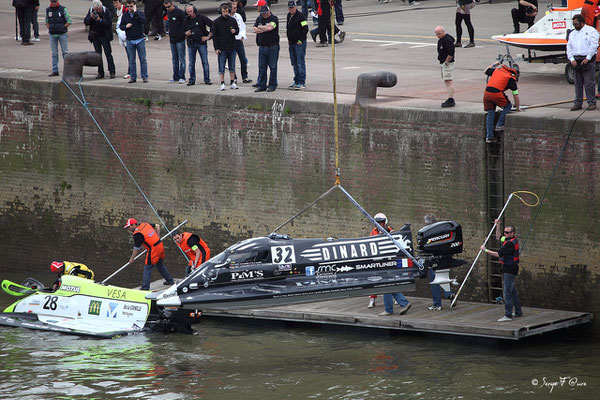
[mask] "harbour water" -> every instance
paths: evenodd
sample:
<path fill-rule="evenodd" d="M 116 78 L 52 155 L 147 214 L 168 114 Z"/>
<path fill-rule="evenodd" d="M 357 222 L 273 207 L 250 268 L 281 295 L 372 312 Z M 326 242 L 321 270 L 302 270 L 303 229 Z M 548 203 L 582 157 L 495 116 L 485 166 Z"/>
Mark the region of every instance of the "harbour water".
<path fill-rule="evenodd" d="M 593 399 L 600 385 L 600 341 L 592 337 L 591 329 L 517 343 L 463 339 L 430 335 L 404 334 L 330 327 L 216 318 L 206 318 L 195 328 L 198 334 L 143 334 L 109 340 L 102 340 L 0 326 L 0 399 L 174 399 L 446 399 Z M 14 299 L 2 294 L 0 301 L 2 309 Z"/>

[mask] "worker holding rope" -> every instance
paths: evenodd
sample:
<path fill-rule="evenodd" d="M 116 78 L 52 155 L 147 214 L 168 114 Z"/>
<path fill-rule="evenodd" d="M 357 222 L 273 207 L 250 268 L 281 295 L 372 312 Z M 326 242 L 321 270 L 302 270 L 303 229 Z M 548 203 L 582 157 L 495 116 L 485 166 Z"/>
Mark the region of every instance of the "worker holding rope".
<path fill-rule="evenodd" d="M 502 244 L 498 252 L 489 250 L 483 244 L 480 249 L 494 257 L 498 257 L 499 261 L 502 265 L 503 283 L 503 292 L 505 307 L 505 315 L 496 321 L 500 322 L 505 322 L 512 321 L 513 316 L 518 317 L 523 316 L 521 306 L 515 284 L 516 277 L 519 269 L 519 243 L 516 234 L 516 227 L 508 225 L 503 229 L 504 236 L 501 235 L 499 220 L 495 219 L 496 237 Z"/>

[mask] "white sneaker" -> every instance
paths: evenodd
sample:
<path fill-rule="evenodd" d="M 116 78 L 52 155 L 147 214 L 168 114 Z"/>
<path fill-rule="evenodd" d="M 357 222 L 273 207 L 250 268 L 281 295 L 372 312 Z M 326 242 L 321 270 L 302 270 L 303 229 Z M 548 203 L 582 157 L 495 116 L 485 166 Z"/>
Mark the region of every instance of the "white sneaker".
<path fill-rule="evenodd" d="M 369 302 L 368 308 L 373 308 L 375 305 L 375 299 L 373 298 L 371 298 Z"/>
<path fill-rule="evenodd" d="M 39 37 L 35 37 L 31 40 L 38 42 L 40 42 L 40 38 Z"/>
<path fill-rule="evenodd" d="M 223 91 L 225 91 L 225 85 L 223 82 L 220 86 L 220 90 Z"/>
<path fill-rule="evenodd" d="M 440 306 L 435 306 L 433 305 L 428 307 L 428 310 L 433 311 L 441 311 L 442 309 L 442 307 Z"/>
<path fill-rule="evenodd" d="M 384 316 L 389 316 L 394 314 L 392 313 L 390 313 L 386 311 L 382 311 L 384 312 L 381 312 L 377 315 Z"/>
<path fill-rule="evenodd" d="M 171 79 L 167 82 L 170 83 L 174 83 L 177 82 L 173 79 Z"/>
<path fill-rule="evenodd" d="M 186 80 L 184 79 L 179 79 L 178 82 L 180 84 L 185 84 L 186 82 Z"/>
<path fill-rule="evenodd" d="M 127 74 L 123 76 L 123 79 L 130 79 L 130 75 L 128 74 Z"/>
<path fill-rule="evenodd" d="M 512 318 L 511 318 L 504 316 L 503 317 L 497 320 L 497 322 L 505 322 L 512 321 Z"/>
<path fill-rule="evenodd" d="M 238 87 L 235 82 L 232 82 L 230 86 L 230 89 L 238 89 Z"/>

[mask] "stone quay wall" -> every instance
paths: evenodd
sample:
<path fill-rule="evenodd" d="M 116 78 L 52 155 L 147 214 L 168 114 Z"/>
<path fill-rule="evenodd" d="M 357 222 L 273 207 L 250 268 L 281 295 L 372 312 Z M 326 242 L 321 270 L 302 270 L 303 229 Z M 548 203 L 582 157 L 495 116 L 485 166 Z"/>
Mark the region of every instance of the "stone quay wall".
<path fill-rule="evenodd" d="M 91 112 L 163 220 L 171 227 L 188 218 L 186 229 L 202 235 L 214 254 L 241 239 L 267 234 L 334 185 L 336 157 L 332 104 L 324 102 L 185 93 L 86 84 L 82 86 Z M 0 77 L 0 272 L 26 271 L 32 276 L 47 270 L 52 259 L 80 261 L 94 269 L 100 281 L 126 262 L 131 252 L 131 236 L 122 227 L 127 217 L 159 222 L 85 109 L 64 84 Z M 397 108 L 375 104 L 364 108 L 345 103 L 339 106 L 339 161 L 342 185 L 371 213 L 385 212 L 393 228 L 412 223 L 414 238 L 427 212 L 459 222 L 463 227 L 465 265 L 450 275 L 463 278 L 487 234 L 494 216 L 487 216 L 486 150 L 483 113 Z M 506 222 L 516 225 L 523 248 L 518 286 L 523 305 L 600 312 L 598 279 L 600 268 L 597 192 L 600 188 L 600 143 L 596 121 L 581 120 L 575 125 L 549 189 L 548 184 L 573 122 L 552 117 L 536 118 L 525 113 L 509 117 L 504 140 L 505 196 L 520 189 L 546 195 L 541 211 L 513 200 L 506 211 Z M 367 234 L 372 226 L 338 190 L 280 231 L 295 237 L 350 237 Z M 464 290 L 465 299 L 487 301 L 486 264 L 482 258 Z M 177 276 L 181 276 L 186 262 L 171 241 L 166 241 L 166 266 Z M 111 283 L 132 286 L 141 282 L 141 261 L 119 274 Z M 430 295 L 426 279 L 418 284 L 418 295 Z"/>

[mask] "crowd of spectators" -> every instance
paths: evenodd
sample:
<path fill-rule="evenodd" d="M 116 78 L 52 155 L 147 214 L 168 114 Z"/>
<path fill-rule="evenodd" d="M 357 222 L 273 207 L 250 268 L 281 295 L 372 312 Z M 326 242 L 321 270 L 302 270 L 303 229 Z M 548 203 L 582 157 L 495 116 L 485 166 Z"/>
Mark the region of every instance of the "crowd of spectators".
<path fill-rule="evenodd" d="M 144 83 L 149 81 L 149 68 L 146 56 L 146 42 L 151 39 L 158 41 L 169 35 L 173 69 L 173 76 L 168 82 L 191 85 L 196 84 L 196 52 L 201 56 L 204 84 L 211 85 L 208 45 L 211 40 L 218 60 L 218 73 L 220 80 L 220 90 L 225 90 L 225 68 L 229 71 L 229 89 L 237 89 L 236 58 L 240 61 L 241 83 L 251 83 L 248 73 L 248 63 L 244 43 L 247 38 L 247 23 L 252 23 L 251 29 L 256 35 L 256 43 L 258 47 L 258 78 L 254 86 L 256 91 L 274 91 L 277 87 L 277 68 L 280 46 L 280 19 L 271 12 L 270 5 L 278 0 L 258 0 L 253 5 L 258 11 L 257 18 L 249 17 L 255 22 L 248 22 L 245 7 L 248 0 L 233 0 L 219 5 L 219 17 L 214 20 L 200 13 L 192 3 L 180 0 L 181 8 L 174 4 L 176 0 L 144 0 L 143 5 L 135 0 L 91 0 L 84 22 L 92 48 L 106 59 L 98 68 L 96 79 L 106 78 L 105 61 L 108 68 L 108 77 L 116 78 L 116 70 L 111 43 L 116 35 L 119 45 L 123 47 L 128 59 L 127 73 L 123 77 L 130 83 L 137 83 L 139 59 L 139 73 Z M 307 19 L 308 5 L 313 7 L 312 16 L 317 18 L 320 41 L 316 47 L 327 47 L 333 40 L 338 44 L 343 42 L 345 33 L 336 28 L 332 39 L 329 22 L 329 0 L 288 1 L 288 12 L 286 17 L 288 48 L 294 75 L 289 89 L 300 90 L 306 87 L 306 73 L 305 58 L 307 46 L 308 23 Z M 51 77 L 59 76 L 58 46 L 61 46 L 63 60 L 68 51 L 68 28 L 72 23 L 68 9 L 56 0 L 50 0 L 50 6 L 46 10 L 46 25 L 49 32 L 52 55 Z M 30 36 L 31 25 L 37 21 L 36 14 L 40 5 L 39 0 L 13 0 L 19 23 L 19 37 L 23 45 L 33 45 L 32 41 L 39 41 L 39 30 L 34 26 L 34 39 Z M 335 16 L 340 26 L 344 21 L 341 0 L 332 0 L 335 7 Z M 299 11 L 297 5 L 306 12 Z"/>

